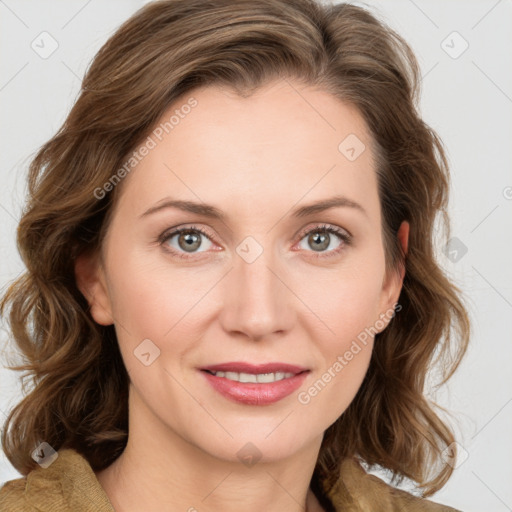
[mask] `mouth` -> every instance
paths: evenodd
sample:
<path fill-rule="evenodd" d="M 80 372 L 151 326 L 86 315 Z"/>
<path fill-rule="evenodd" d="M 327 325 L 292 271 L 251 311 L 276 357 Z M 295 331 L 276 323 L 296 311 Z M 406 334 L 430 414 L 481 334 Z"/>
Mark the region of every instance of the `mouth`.
<path fill-rule="evenodd" d="M 299 387 L 310 372 L 307 368 L 285 363 L 271 363 L 256 365 L 240 362 L 234 362 L 204 367 L 200 369 L 212 387 L 222 395 L 232 401 L 248 405 L 265 405 L 277 402 L 289 395 Z"/>
<path fill-rule="evenodd" d="M 231 362 L 208 366 L 201 369 L 215 376 L 243 383 L 267 383 L 274 382 L 293 377 L 304 372 L 309 371 L 307 368 L 285 363 L 276 362 L 257 365 L 241 362 Z"/>
<path fill-rule="evenodd" d="M 269 383 L 278 381 L 295 376 L 297 374 L 286 372 L 277 372 L 252 374 L 243 372 L 228 372 L 218 371 L 216 372 L 204 370 L 215 376 L 225 378 L 236 382 L 247 383 Z"/>

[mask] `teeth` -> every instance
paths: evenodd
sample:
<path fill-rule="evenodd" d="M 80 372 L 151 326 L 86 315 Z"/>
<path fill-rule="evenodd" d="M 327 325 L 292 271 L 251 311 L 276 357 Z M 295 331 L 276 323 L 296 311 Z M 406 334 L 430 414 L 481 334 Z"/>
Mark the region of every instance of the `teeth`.
<path fill-rule="evenodd" d="M 273 373 L 255 374 L 232 372 L 226 372 L 219 371 L 215 372 L 210 372 L 218 377 L 228 378 L 227 379 L 244 383 L 269 383 L 281 380 L 292 377 L 296 374 L 292 373 L 279 372 Z"/>

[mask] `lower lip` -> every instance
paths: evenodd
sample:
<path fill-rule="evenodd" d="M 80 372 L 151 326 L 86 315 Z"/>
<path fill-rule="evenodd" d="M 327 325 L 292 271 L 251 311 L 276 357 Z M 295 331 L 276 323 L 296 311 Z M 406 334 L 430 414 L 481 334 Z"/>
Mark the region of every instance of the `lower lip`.
<path fill-rule="evenodd" d="M 218 377 L 205 371 L 201 371 L 213 388 L 225 397 L 235 402 L 250 405 L 266 405 L 274 403 L 286 397 L 299 388 L 304 381 L 309 372 L 303 372 L 292 377 L 283 379 L 272 383 L 243 383 L 231 380 L 224 377 Z"/>

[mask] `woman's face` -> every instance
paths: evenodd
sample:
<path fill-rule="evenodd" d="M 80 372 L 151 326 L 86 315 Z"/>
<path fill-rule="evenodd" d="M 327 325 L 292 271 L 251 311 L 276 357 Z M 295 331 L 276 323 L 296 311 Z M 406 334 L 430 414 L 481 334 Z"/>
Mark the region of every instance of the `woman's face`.
<path fill-rule="evenodd" d="M 92 315 L 100 325 L 114 323 L 124 363 L 130 375 L 133 404 L 129 415 L 145 417 L 148 437 L 157 432 L 173 433 L 199 449 L 221 459 L 236 460 L 246 453 L 269 460 L 283 458 L 320 442 L 324 431 L 342 414 L 353 399 L 368 368 L 375 332 L 385 329 L 400 291 L 402 275 L 385 275 L 385 261 L 376 173 L 371 153 L 369 132 L 357 111 L 327 93 L 287 81 L 275 81 L 244 100 L 223 88 L 207 87 L 194 90 L 175 103 L 161 119 L 163 124 L 151 134 L 140 161 L 122 182 L 122 191 L 105 239 L 101 261 L 80 259 L 75 267 L 80 288 L 90 300 Z M 340 201 L 330 208 L 310 207 L 336 198 Z M 186 202 L 186 209 L 169 205 L 170 200 Z M 215 366 L 224 373 L 211 374 L 204 369 Z M 405 243 L 405 224 L 399 233 Z M 178 228 L 191 231 L 176 234 Z"/>

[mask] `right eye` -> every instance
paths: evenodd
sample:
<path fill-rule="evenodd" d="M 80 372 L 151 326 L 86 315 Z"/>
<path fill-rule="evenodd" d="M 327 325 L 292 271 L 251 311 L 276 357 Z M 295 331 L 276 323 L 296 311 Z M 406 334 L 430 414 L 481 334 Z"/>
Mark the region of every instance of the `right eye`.
<path fill-rule="evenodd" d="M 190 226 L 166 231 L 160 235 L 159 240 L 164 249 L 182 258 L 189 258 L 188 254 L 192 255 L 202 251 L 197 251 L 203 243 L 202 241 L 202 237 L 206 238 L 209 242 L 210 245 L 207 245 L 206 250 L 213 245 L 211 241 L 211 235 L 205 231 L 195 226 Z"/>

